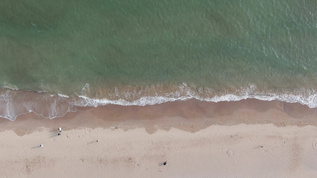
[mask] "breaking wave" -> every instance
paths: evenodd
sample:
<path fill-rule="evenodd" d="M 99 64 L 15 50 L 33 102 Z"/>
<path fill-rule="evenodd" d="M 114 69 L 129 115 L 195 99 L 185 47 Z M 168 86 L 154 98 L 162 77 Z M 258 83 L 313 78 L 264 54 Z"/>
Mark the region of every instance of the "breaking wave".
<path fill-rule="evenodd" d="M 32 112 L 43 117 L 51 119 L 62 117 L 69 112 L 76 112 L 81 107 L 95 107 L 109 105 L 108 104 L 126 106 L 141 106 L 161 104 L 166 102 L 183 101 L 194 99 L 207 102 L 223 102 L 238 101 L 248 99 L 255 99 L 265 101 L 272 101 L 274 100 L 289 103 L 297 103 L 308 106 L 310 108 L 317 108 L 317 93 L 313 90 L 301 90 L 290 92 L 276 93 L 268 91 L 259 91 L 255 85 L 251 85 L 245 88 L 237 89 L 232 92 L 216 92 L 207 88 L 197 88 L 182 84 L 182 85 L 174 87 L 168 92 L 162 92 L 157 89 L 157 87 L 151 87 L 147 89 L 124 90 L 120 91 L 116 89 L 112 92 L 108 93 L 107 97 L 101 98 L 95 98 L 84 95 L 76 95 L 70 96 L 62 94 L 54 94 L 46 92 L 38 92 L 7 89 L 0 89 L 0 117 L 5 118 L 13 122 L 18 116 Z M 85 90 L 88 90 L 89 85 L 85 85 Z M 149 90 L 154 91 L 149 94 Z M 161 89 L 160 85 L 158 88 Z"/>

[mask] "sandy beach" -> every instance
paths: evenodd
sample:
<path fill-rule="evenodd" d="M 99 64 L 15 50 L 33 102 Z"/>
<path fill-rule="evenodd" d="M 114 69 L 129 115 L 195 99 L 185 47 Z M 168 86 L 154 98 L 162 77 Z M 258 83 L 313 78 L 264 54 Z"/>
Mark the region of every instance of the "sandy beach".
<path fill-rule="evenodd" d="M 166 103 L 161 105 L 140 107 L 107 106 L 103 107 L 86 109 L 69 114 L 62 118 L 50 120 L 31 114 L 24 115 L 13 122 L 4 119 L 0 120 L 0 144 L 1 158 L 0 177 L 315 177 L 317 173 L 317 138 L 316 115 L 315 110 L 296 104 L 289 104 L 278 102 L 262 102 L 254 100 L 247 100 L 238 102 L 206 103 L 193 100 L 176 103 Z M 59 136 L 59 126 L 63 130 Z"/>

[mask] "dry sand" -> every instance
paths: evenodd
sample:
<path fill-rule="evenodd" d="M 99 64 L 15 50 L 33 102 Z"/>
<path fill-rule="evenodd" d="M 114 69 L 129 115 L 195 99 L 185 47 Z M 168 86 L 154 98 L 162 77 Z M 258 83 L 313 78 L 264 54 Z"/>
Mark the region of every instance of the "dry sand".
<path fill-rule="evenodd" d="M 0 177 L 123 177 L 317 177 L 317 139 L 316 114 L 315 110 L 298 105 L 275 102 L 260 102 L 253 100 L 248 101 L 212 104 L 195 101 L 190 101 L 143 107 L 129 107 L 109 106 L 86 110 L 76 113 L 70 114 L 63 118 L 50 120 L 41 118 L 31 114 L 24 116 L 13 122 L 0 119 L 0 150 L 1 154 L 0 165 Z M 63 128 L 61 135 L 57 135 L 59 126 Z M 40 147 L 41 143 L 45 147 Z"/>

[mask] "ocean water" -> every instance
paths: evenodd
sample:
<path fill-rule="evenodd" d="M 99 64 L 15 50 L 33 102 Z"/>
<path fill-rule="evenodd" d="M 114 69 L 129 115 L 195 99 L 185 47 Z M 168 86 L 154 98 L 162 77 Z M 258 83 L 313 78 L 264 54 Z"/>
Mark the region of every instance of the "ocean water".
<path fill-rule="evenodd" d="M 34 112 L 50 119 L 65 115 L 67 112 L 76 110 L 76 106 L 97 106 L 109 104 L 126 105 L 144 105 L 193 99 L 212 102 L 227 101 L 235 101 L 250 98 L 262 100 L 277 100 L 306 105 L 312 108 L 317 107 L 317 1 L 311 0 L 294 1 L 290 0 L 234 0 L 230 1 L 216 0 L 124 0 L 71 0 L 67 1 L 61 0 L 50 1 L 46 0 L 1 0 L 0 8 L 0 117 L 12 120 L 23 113 Z"/>

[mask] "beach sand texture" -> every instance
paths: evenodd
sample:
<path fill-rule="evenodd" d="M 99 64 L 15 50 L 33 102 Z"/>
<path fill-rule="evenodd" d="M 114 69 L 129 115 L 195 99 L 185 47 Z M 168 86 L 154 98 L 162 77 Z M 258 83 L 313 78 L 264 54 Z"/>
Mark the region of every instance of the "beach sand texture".
<path fill-rule="evenodd" d="M 278 127 L 271 125 L 246 125 L 242 124 L 233 126 L 212 126 L 195 133 L 191 133 L 176 129 L 172 129 L 168 131 L 159 130 L 150 135 L 142 128 L 125 131 L 121 129 L 75 129 L 63 132 L 60 136 L 56 136 L 56 132 L 48 129 L 39 129 L 30 134 L 19 136 L 11 131 L 2 132 L 0 137 L 2 141 L 1 146 L 1 177 L 314 177 L 317 173 L 317 140 L 315 136 L 317 132 L 316 127 L 306 126 L 301 128 L 296 126 Z M 44 147 L 38 147 L 42 143 Z"/>
<path fill-rule="evenodd" d="M 217 108 L 213 116 L 205 117 L 191 113 L 198 106 L 211 107 L 205 104 L 195 101 L 158 105 L 154 107 L 132 107 L 112 106 L 100 107 L 71 114 L 64 118 L 50 119 L 40 119 L 20 118 L 13 122 L 6 120 L 1 120 L 0 149 L 1 153 L 0 166 L 0 177 L 315 177 L 317 173 L 317 130 L 314 119 L 316 115 L 311 109 L 297 105 L 292 105 L 274 102 L 271 103 L 252 101 L 221 103 L 212 106 Z M 192 109 L 180 117 L 180 113 L 186 110 L 186 106 L 192 106 Z M 161 108 L 166 108 L 166 112 L 157 117 L 154 110 L 161 114 Z M 170 110 L 174 110 L 177 116 L 171 115 Z M 61 135 L 58 136 L 60 126 L 62 129 Z M 288 108 L 292 108 L 292 112 L 286 112 Z M 257 106 L 261 106 L 262 110 L 257 110 Z M 307 115 L 298 115 L 304 111 Z M 284 105 L 282 110 L 280 105 Z"/>

